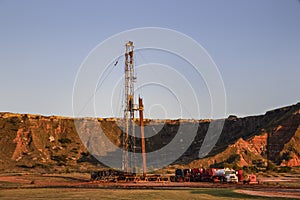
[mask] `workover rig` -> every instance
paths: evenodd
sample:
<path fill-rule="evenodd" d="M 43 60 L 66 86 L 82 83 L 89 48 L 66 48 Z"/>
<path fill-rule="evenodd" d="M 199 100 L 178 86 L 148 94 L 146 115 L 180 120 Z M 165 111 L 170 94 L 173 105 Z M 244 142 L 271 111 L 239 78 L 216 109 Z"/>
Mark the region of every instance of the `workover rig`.
<path fill-rule="evenodd" d="M 126 44 L 125 59 L 125 100 L 124 105 L 125 103 L 124 113 L 125 127 L 125 131 L 122 138 L 123 144 L 122 171 L 129 173 L 131 172 L 136 173 L 136 152 L 137 148 L 136 144 L 135 123 L 135 112 L 139 110 L 139 115 L 140 119 L 139 120 L 141 131 L 141 144 L 143 167 L 143 176 L 146 177 L 146 155 L 145 142 L 143 116 L 143 103 L 142 98 L 139 97 L 139 105 L 135 104 L 134 99 L 135 101 L 134 92 L 134 86 L 136 79 L 134 75 L 134 46 L 132 41 L 128 41 Z M 133 152 L 130 155 L 129 152 Z"/>

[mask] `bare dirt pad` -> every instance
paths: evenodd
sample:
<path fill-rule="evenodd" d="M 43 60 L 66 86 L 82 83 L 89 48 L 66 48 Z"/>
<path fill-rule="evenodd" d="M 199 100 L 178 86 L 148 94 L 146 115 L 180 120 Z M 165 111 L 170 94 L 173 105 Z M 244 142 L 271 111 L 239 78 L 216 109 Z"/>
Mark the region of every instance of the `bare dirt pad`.
<path fill-rule="evenodd" d="M 238 189 L 240 190 L 235 190 L 235 192 L 243 194 L 246 194 L 256 196 L 273 197 L 287 198 L 300 199 L 300 189 L 281 189 L 277 188 L 275 191 L 274 189 L 272 190 L 264 188 L 263 190 L 244 190 Z"/>

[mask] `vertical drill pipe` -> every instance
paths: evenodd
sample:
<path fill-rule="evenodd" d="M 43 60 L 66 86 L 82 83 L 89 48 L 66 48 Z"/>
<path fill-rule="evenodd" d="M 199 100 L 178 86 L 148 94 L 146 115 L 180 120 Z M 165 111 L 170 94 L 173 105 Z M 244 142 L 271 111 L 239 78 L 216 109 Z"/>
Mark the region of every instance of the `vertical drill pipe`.
<path fill-rule="evenodd" d="M 140 121 L 141 137 L 142 154 L 143 166 L 143 176 L 146 177 L 146 151 L 145 142 L 144 125 L 143 109 L 144 110 L 142 99 L 143 98 L 139 98 L 139 111 Z"/>

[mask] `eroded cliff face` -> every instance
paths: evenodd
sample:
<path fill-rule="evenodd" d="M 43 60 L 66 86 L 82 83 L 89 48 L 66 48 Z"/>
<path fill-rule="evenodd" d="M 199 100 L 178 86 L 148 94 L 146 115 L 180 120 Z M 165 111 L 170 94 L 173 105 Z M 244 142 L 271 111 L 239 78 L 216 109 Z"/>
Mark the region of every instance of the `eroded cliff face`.
<path fill-rule="evenodd" d="M 79 139 L 73 125 L 73 120 L 68 118 L 54 117 L 46 117 L 34 115 L 2 113 L 0 119 L 0 139 L 1 149 L 0 154 L 2 158 L 4 155 L 6 161 L 3 166 L 7 168 L 18 166 L 26 168 L 33 168 L 37 166 L 47 169 L 51 169 L 51 167 L 56 165 L 65 166 L 69 164 L 76 164 L 76 160 L 80 158 L 80 153 L 85 152 L 85 150 Z"/>
<path fill-rule="evenodd" d="M 211 120 L 189 120 L 145 121 L 146 143 L 147 152 L 155 151 L 170 143 L 179 133 L 178 145 L 179 149 L 186 136 L 197 126 L 197 133 L 189 148 L 175 163 L 186 164 L 192 166 L 210 166 L 225 163 L 235 164 L 240 166 L 251 165 L 260 165 L 268 159 L 278 165 L 300 166 L 300 104 L 298 104 L 268 112 L 264 115 L 241 118 L 232 116 L 226 119 L 222 133 L 214 148 L 205 158 L 199 159 L 199 152 Z M 96 154 L 100 156 L 112 156 L 113 148 L 105 146 L 102 139 L 98 137 L 99 130 L 104 132 L 115 147 L 122 148 L 122 121 L 117 119 L 82 119 L 80 126 L 75 127 L 74 119 L 54 116 L 48 117 L 37 115 L 4 113 L 0 113 L 0 171 L 16 171 L 23 169 L 53 171 L 68 170 L 89 170 L 102 165 L 88 153 L 87 147 L 91 149 L 97 149 Z M 136 145 L 140 146 L 140 139 L 136 139 Z M 179 126 L 185 126 L 182 132 Z M 136 134 L 140 134 L 138 128 Z"/>
<path fill-rule="evenodd" d="M 255 165 L 259 167 L 265 166 L 268 159 L 277 165 L 286 166 L 300 166 L 300 109 L 300 105 L 299 103 L 295 105 L 282 108 L 267 112 L 265 115 L 242 118 L 238 118 L 232 117 L 227 119 L 221 136 L 217 144 L 214 149 L 208 157 L 203 159 L 193 161 L 190 165 L 194 167 L 200 165 L 209 166 L 217 166 L 226 163 L 240 166 Z"/>

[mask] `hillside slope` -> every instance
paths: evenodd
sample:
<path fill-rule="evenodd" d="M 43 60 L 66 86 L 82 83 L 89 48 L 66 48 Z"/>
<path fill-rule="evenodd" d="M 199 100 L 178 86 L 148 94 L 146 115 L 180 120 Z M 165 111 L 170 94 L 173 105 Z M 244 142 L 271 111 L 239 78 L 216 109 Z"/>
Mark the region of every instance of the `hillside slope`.
<path fill-rule="evenodd" d="M 300 166 L 300 122 L 300 102 L 298 104 L 270 111 L 264 115 L 239 118 L 232 116 L 226 119 L 222 133 L 216 145 L 210 153 L 204 159 L 198 159 L 199 151 L 209 125 L 210 120 L 170 120 L 164 121 L 160 120 L 156 121 L 150 120 L 145 120 L 146 128 L 145 126 L 146 135 L 150 136 L 146 141 L 146 147 L 148 152 L 152 152 L 161 148 L 172 140 L 178 132 L 179 125 L 184 125 L 186 133 L 180 133 L 183 139 L 191 127 L 199 126 L 196 137 L 188 149 L 174 164 L 188 164 L 191 166 L 208 166 L 219 165 L 225 163 L 241 166 L 256 165 L 259 163 L 265 162 L 267 158 L 277 165 Z M 87 145 L 95 145 L 94 137 L 93 133 L 97 127 L 91 127 L 85 126 L 79 127 L 87 133 L 88 140 L 93 142 L 88 143 L 81 141 L 78 135 L 72 118 L 51 116 L 49 117 L 37 115 L 6 113 L 0 113 L 0 171 L 16 171 L 29 170 L 50 171 L 82 171 L 89 170 L 103 166 L 89 154 L 83 143 Z M 84 119 L 87 120 L 96 120 L 99 125 L 113 144 L 120 147 L 122 146 L 122 122 L 118 119 L 100 119 Z M 101 145 L 101 141 L 96 141 L 96 145 Z M 137 146 L 141 145 L 138 138 Z M 157 130 L 161 130 L 156 134 Z"/>
<path fill-rule="evenodd" d="M 196 165 L 212 166 L 226 163 L 241 166 L 258 165 L 265 165 L 268 159 L 277 165 L 288 166 L 300 166 L 300 118 L 300 105 L 299 103 L 295 105 L 277 109 L 268 112 L 264 115 L 251 117 L 241 118 L 232 117 L 226 120 L 222 134 L 216 146 L 208 157 L 200 160 L 195 161 L 191 164 Z"/>

